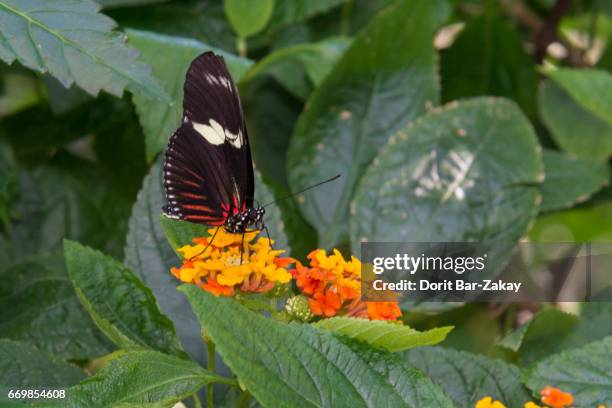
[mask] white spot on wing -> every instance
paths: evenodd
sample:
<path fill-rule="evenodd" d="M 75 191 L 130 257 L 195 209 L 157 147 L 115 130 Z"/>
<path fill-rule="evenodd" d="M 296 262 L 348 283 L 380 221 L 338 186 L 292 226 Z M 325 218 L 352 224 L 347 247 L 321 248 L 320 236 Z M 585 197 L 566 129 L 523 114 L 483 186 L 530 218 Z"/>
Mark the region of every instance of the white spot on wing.
<path fill-rule="evenodd" d="M 219 82 L 217 78 L 213 75 L 209 73 L 205 73 L 205 78 L 209 84 L 219 85 Z"/>
<path fill-rule="evenodd" d="M 232 88 L 232 84 L 230 79 L 226 77 L 220 76 L 218 77 L 210 73 L 206 73 L 205 78 L 208 83 L 212 85 L 222 86 L 226 88 L 231 90 Z"/>
<path fill-rule="evenodd" d="M 211 119 L 209 122 L 210 125 L 207 125 L 195 122 L 192 122 L 193 128 L 203 137 L 210 143 L 214 145 L 222 145 L 225 141 L 225 135 L 223 127 L 217 122 Z"/>
<path fill-rule="evenodd" d="M 239 149 L 242 146 L 243 142 L 243 136 L 241 130 L 238 131 L 238 134 L 234 135 L 229 130 L 225 129 L 225 134 L 226 138 L 230 141 L 231 145 Z"/>
<path fill-rule="evenodd" d="M 241 130 L 239 130 L 237 134 L 234 134 L 227 129 L 224 129 L 219 123 L 210 118 L 209 125 L 193 122 L 192 123 L 194 129 L 211 144 L 216 145 L 224 144 L 226 140 L 230 142 L 230 144 L 236 148 L 241 148 L 244 142 L 244 138 Z"/>

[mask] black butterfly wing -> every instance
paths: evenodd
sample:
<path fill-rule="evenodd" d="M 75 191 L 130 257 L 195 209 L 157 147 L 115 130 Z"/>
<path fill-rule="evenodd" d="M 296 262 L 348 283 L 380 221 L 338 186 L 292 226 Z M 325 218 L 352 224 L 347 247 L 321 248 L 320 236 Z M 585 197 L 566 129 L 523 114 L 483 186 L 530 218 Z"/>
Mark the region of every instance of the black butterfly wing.
<path fill-rule="evenodd" d="M 254 189 L 253 169 L 249 144 L 238 92 L 225 65 L 223 58 L 207 51 L 192 62 L 186 76 L 183 105 L 184 110 L 182 123 L 170 140 L 166 153 L 164 168 L 164 183 L 168 205 L 163 209 L 168 216 L 209 225 L 222 225 L 229 214 L 241 211 L 252 206 Z"/>

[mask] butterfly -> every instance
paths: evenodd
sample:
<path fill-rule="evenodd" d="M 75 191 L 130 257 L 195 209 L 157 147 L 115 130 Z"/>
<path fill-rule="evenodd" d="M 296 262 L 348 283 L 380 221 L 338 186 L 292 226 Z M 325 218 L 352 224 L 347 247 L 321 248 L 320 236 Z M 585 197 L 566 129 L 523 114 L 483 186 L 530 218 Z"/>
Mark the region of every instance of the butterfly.
<path fill-rule="evenodd" d="M 223 58 L 211 52 L 204 52 L 192 62 L 187 72 L 184 87 L 182 123 L 172 136 L 166 149 L 163 176 L 167 204 L 162 210 L 168 217 L 206 225 L 222 227 L 229 233 L 243 233 L 253 227 L 257 230 L 265 228 L 263 221 L 265 213 L 264 206 L 254 206 L 254 174 L 251 154 L 244 116 L 237 88 L 229 73 Z"/>

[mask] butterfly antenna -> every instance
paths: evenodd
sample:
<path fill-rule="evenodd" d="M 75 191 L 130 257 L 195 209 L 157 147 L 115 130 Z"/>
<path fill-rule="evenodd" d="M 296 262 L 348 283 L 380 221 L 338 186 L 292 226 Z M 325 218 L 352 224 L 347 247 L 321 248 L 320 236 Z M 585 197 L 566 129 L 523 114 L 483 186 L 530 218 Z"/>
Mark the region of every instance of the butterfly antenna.
<path fill-rule="evenodd" d="M 280 201 L 299 195 L 309 190 L 330 182 L 331 182 L 337 179 L 342 175 L 338 174 L 328 179 L 315 184 L 308 187 L 295 193 L 293 193 L 275 200 L 264 205 L 263 206 L 263 207 L 267 207 L 267 206 L 277 202 Z"/>

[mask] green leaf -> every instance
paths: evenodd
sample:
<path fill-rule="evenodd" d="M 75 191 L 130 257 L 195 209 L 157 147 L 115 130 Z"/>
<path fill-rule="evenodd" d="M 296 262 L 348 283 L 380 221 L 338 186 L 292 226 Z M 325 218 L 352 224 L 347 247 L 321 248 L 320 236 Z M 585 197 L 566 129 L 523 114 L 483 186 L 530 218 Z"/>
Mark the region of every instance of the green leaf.
<path fill-rule="evenodd" d="M 241 87 L 241 93 L 251 148 L 254 162 L 258 170 L 266 180 L 272 180 L 283 186 L 287 186 L 287 153 L 290 137 L 293 131 L 296 121 L 303 109 L 303 102 L 287 91 L 270 76 L 262 76 L 253 78 Z"/>
<path fill-rule="evenodd" d="M 160 4 L 155 4 L 144 7 L 135 7 L 116 9 L 109 12 L 121 27 L 127 27 L 140 30 L 201 41 L 224 50 L 234 50 L 236 43 L 236 38 L 231 26 L 226 18 L 223 3 L 219 0 L 209 0 L 199 1 L 189 0 L 185 1 L 170 1 Z"/>
<path fill-rule="evenodd" d="M 222 378 L 202 368 L 194 362 L 152 351 L 137 351 L 127 353 L 113 360 L 96 375 L 67 390 L 68 399 L 63 406 L 67 407 L 122 407 L 126 406 L 141 407 L 170 407 L 194 393 L 207 384 Z"/>
<path fill-rule="evenodd" d="M 282 218 L 283 231 L 285 232 L 287 239 L 287 245 L 290 250 L 290 255 L 295 258 L 304 259 L 316 246 L 316 231 L 306 222 L 301 213 L 295 198 L 284 198 L 291 194 L 287 190 L 277 184 L 266 184 L 273 191 L 274 197 L 278 197 L 276 204 L 280 211 Z"/>
<path fill-rule="evenodd" d="M 151 32 L 132 30 L 127 30 L 130 44 L 137 48 L 141 52 L 142 60 L 153 67 L 153 72 L 170 94 L 173 103 L 170 105 L 136 95 L 133 100 L 142 126 L 144 130 L 147 156 L 147 160 L 152 161 L 158 153 L 164 149 L 169 139 L 181 123 L 182 111 L 183 88 L 186 72 L 193 59 L 206 51 L 212 51 L 223 56 L 235 81 L 239 80 L 251 64 L 249 60 L 238 57 L 195 40 L 158 34 Z M 165 50 L 160 54 L 160 49 Z"/>
<path fill-rule="evenodd" d="M 544 73 L 559 86 L 571 96 L 573 100 L 585 109 L 609 125 L 612 125 L 612 112 L 609 107 L 612 106 L 612 74 L 604 70 L 588 69 L 577 69 L 565 68 L 546 71 Z"/>
<path fill-rule="evenodd" d="M 0 231 L 6 228 L 15 214 L 13 209 L 19 193 L 18 176 L 18 168 L 16 167 L 14 154 L 7 140 L 0 135 Z"/>
<path fill-rule="evenodd" d="M 526 383 L 536 396 L 548 384 L 570 393 L 574 396 L 575 405 L 583 407 L 612 404 L 612 373 L 610 369 L 610 361 L 612 361 L 612 336 L 599 341 L 591 343 L 579 349 L 569 351 L 554 355 L 540 362 L 526 374 Z"/>
<path fill-rule="evenodd" d="M 51 75 L 45 74 L 43 79 L 45 84 L 48 102 L 52 112 L 55 115 L 61 115 L 70 111 L 91 100 L 91 96 L 74 84 L 67 88 Z"/>
<path fill-rule="evenodd" d="M 565 334 L 573 329 L 578 322 L 578 318 L 574 315 L 566 313 L 556 309 L 546 309 L 541 311 L 526 323 L 519 327 L 499 341 L 497 345 L 516 352 L 524 346 L 527 348 L 531 346 L 538 347 L 544 349 L 558 342 Z"/>
<path fill-rule="evenodd" d="M 246 38 L 261 31 L 269 21 L 274 9 L 274 0 L 260 0 L 256 2 L 249 0 L 224 0 L 225 11 L 228 19 L 236 33 L 242 38 Z"/>
<path fill-rule="evenodd" d="M 27 260 L 16 263 L 0 272 L 0 336 L 29 343 L 39 349 L 61 358 L 83 360 L 107 354 L 110 350 L 106 341 L 83 309 L 68 278 L 61 252 L 47 255 L 39 255 Z"/>
<path fill-rule="evenodd" d="M 298 191 L 339 173 L 343 175 L 339 180 L 317 188 L 300 198 L 301 206 L 306 217 L 318 231 L 321 247 L 328 247 L 347 240 L 349 203 L 366 166 L 371 162 L 379 148 L 391 134 L 424 112 L 428 105 L 435 105 L 438 101 L 435 63 L 436 57 L 433 47 L 433 28 L 431 2 L 400 1 L 384 9 L 362 30 L 342 57 L 308 100 L 306 109 L 300 118 L 291 140 L 288 162 L 290 186 Z"/>
<path fill-rule="evenodd" d="M 140 6 L 168 1 L 169 0 L 94 0 L 99 4 L 105 9 L 110 8 L 114 8 L 134 6 Z"/>
<path fill-rule="evenodd" d="M 601 202 L 603 203 L 582 208 L 577 208 L 546 214 L 539 216 L 529 233 L 530 239 L 536 242 L 608 242 L 612 241 L 612 202 L 608 201 Z"/>
<path fill-rule="evenodd" d="M 0 234 L 0 265 L 8 266 L 15 261 L 27 258 L 39 252 L 50 252 L 61 250 L 62 239 L 67 238 L 81 241 L 91 246 L 116 254 L 123 245 L 123 237 L 127 228 L 127 219 L 129 215 L 129 198 L 115 190 L 115 186 L 105 171 L 90 161 L 79 159 L 61 151 L 56 153 L 48 165 L 38 166 L 30 170 L 21 170 L 18 179 L 19 198 L 12 203 L 13 222 L 5 234 Z"/>
<path fill-rule="evenodd" d="M 137 53 L 131 48 L 125 45 L 125 36 L 113 30 L 115 23 L 110 18 L 98 13 L 98 6 L 92 1 L 73 2 L 66 0 L 57 1 L 50 4 L 44 0 L 37 0 L 25 2 L 18 0 L 1 0 L 0 6 L 0 59 L 10 64 L 16 60 L 25 66 L 42 73 L 47 71 L 68 88 L 73 82 L 92 95 L 97 95 L 101 89 L 120 97 L 125 87 L 133 93 L 152 97 L 164 102 L 170 101 L 168 96 L 151 75 L 149 67 L 137 61 Z"/>
<path fill-rule="evenodd" d="M 295 23 L 304 20 L 317 14 L 323 13 L 343 3 L 344 0 L 276 0 L 273 13 L 271 18 L 270 25 L 278 25 Z"/>
<path fill-rule="evenodd" d="M 489 12 L 483 16 L 473 20 L 458 35 L 451 47 L 441 52 L 442 101 L 447 102 L 466 97 L 488 95 L 506 97 L 512 99 L 530 116 L 535 115 L 536 76 L 534 62 L 526 53 L 516 30 L 505 21 Z M 464 63 L 468 59 L 479 63 Z"/>
<path fill-rule="evenodd" d="M 36 105 L 43 100 L 39 87 L 39 81 L 32 73 L 18 67 L 10 67 L 0 66 L 1 81 L 0 96 L 0 118 L 6 117 Z"/>
<path fill-rule="evenodd" d="M 524 403 L 530 399 L 528 394 L 521 382 L 521 372 L 517 367 L 496 359 L 490 359 L 485 356 L 438 347 L 429 347 L 425 348 L 417 348 L 405 353 L 406 361 L 423 371 L 436 383 L 443 388 L 458 407 L 474 407 L 476 402 L 486 396 L 490 396 L 494 399 L 501 401 L 508 407 L 522 407 Z"/>
<path fill-rule="evenodd" d="M 151 348 L 180 356 L 184 356 L 172 322 L 160 311 L 153 293 L 130 270 L 117 261 L 99 252 L 73 241 L 65 240 L 64 245 L 64 253 L 70 277 L 80 300 L 95 322 L 108 338 L 120 347 L 130 350 Z"/>
<path fill-rule="evenodd" d="M 270 238 L 274 240 L 274 245 L 275 249 L 282 249 L 287 250 L 287 254 L 291 254 L 291 250 L 288 246 L 288 239 L 285 231 L 285 227 L 281 212 L 281 208 L 277 203 L 272 204 L 276 199 L 272 191 L 264 182 L 259 173 L 260 172 L 255 171 L 255 200 L 262 205 L 266 205 L 266 213 L 264 219 L 265 224 L 269 230 Z M 265 230 L 262 234 L 265 236 Z"/>
<path fill-rule="evenodd" d="M 469 100 L 451 103 L 420 118 L 412 125 L 394 135 L 383 148 L 363 177 L 352 205 L 351 236 L 353 244 L 365 240 L 374 241 L 444 242 L 493 241 L 512 243 L 522 237 L 537 213 L 539 196 L 537 186 L 544 176 L 536 137 L 530 124 L 514 103 L 500 98 L 477 98 Z"/>
<path fill-rule="evenodd" d="M 320 328 L 344 335 L 367 343 L 376 347 L 381 347 L 392 352 L 397 352 L 407 350 L 414 347 L 434 345 L 444 340 L 446 336 L 453 328 L 452 326 L 441 327 L 421 332 L 403 325 L 381 321 L 372 321 L 365 319 L 341 317 L 327 318 L 313 324 L 315 327 Z"/>
<path fill-rule="evenodd" d="M 540 87 L 539 98 L 539 107 L 542 120 L 551 133 L 553 140 L 564 150 L 586 159 L 605 160 L 612 155 L 612 125 L 599 118 L 577 102 L 563 89 L 548 80 Z"/>
<path fill-rule="evenodd" d="M 241 84 L 245 84 L 258 75 L 269 75 L 276 79 L 284 88 L 298 98 L 303 100 L 307 98 L 313 88 L 320 84 L 350 43 L 350 39 L 343 37 L 336 37 L 317 43 L 301 44 L 281 49 L 271 53 L 251 67 L 241 79 Z"/>
<path fill-rule="evenodd" d="M 161 209 L 165 202 L 162 186 L 162 169 L 163 158 L 159 157 L 153 165 L 144 180 L 129 221 L 129 228 L 126 243 L 124 263 L 129 268 L 153 290 L 161 309 L 174 323 L 186 351 L 193 356 L 200 356 L 205 355 L 204 346 L 197 326 L 198 324 L 186 300 L 175 288 L 179 282 L 170 272 L 171 267 L 180 265 L 179 259 L 165 237 L 160 221 Z M 205 231 L 205 227 L 194 224 L 189 225 Z M 188 242 L 193 236 L 183 238 Z M 181 228 L 177 228 L 178 232 L 185 231 Z"/>
<path fill-rule="evenodd" d="M 560 312 L 542 312 L 534 317 L 522 339 L 519 356 L 522 364 L 528 367 L 545 358 L 557 353 L 578 348 L 594 341 L 600 340 L 608 336 L 612 336 L 612 327 L 609 322 L 612 311 L 612 304 L 608 302 L 595 301 L 585 304 L 579 320 L 571 315 L 559 316 Z"/>
<path fill-rule="evenodd" d="M 233 299 L 213 296 L 192 285 L 179 288 L 188 298 L 206 333 L 215 341 L 218 351 L 240 381 L 262 406 L 289 407 L 299 406 L 340 407 L 390 406 L 417 407 L 452 407 L 451 403 L 438 387 L 433 386 L 430 380 L 417 370 L 400 361 L 399 356 L 367 347 L 308 325 L 279 323 L 252 312 L 240 305 Z"/>
<path fill-rule="evenodd" d="M 546 148 L 543 152 L 543 160 L 546 177 L 540 188 L 542 195 L 541 211 L 550 211 L 572 206 L 577 203 L 583 202 L 603 187 L 609 184 L 610 172 L 607 163 L 575 158 Z"/>
<path fill-rule="evenodd" d="M 192 244 L 192 238 L 208 236 L 208 229 L 206 226 L 186 221 L 172 219 L 160 213 L 159 222 L 162 228 L 163 232 L 171 247 L 176 252 L 177 256 L 181 256 L 177 249 L 183 246 Z"/>
<path fill-rule="evenodd" d="M 0 338 L 0 404 L 9 400 L 7 395 L 10 390 L 35 389 L 62 389 L 78 382 L 84 377 L 84 373 L 77 367 L 62 361 L 53 356 L 40 351 L 30 345 Z"/>

